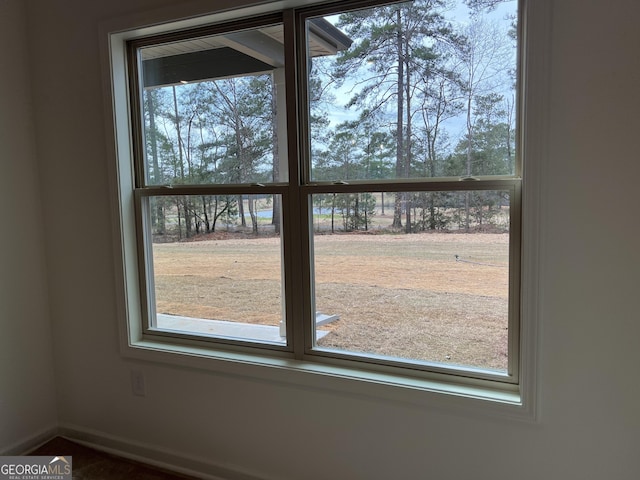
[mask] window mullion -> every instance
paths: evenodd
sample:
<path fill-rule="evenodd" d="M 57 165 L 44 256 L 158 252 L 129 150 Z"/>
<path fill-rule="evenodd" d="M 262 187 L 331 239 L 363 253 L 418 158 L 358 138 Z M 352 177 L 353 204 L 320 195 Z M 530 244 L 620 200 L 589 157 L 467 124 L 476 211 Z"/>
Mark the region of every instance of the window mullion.
<path fill-rule="evenodd" d="M 299 188 L 297 194 L 297 204 L 300 209 L 298 217 L 299 223 L 300 266 L 298 270 L 302 277 L 300 285 L 301 289 L 302 310 L 300 315 L 303 337 L 302 349 L 297 349 L 296 354 L 302 359 L 301 353 L 305 355 L 311 352 L 315 343 L 315 324 L 314 283 L 312 279 L 314 261 L 312 243 L 312 208 L 311 195 L 307 188 L 311 181 L 310 136 L 309 99 L 308 68 L 309 64 L 306 19 L 298 12 L 294 13 L 295 32 L 297 91 L 296 97 L 297 103 L 297 131 L 299 152 L 297 156 L 299 169 L 297 176 Z"/>
<path fill-rule="evenodd" d="M 298 64 L 301 34 L 298 30 L 300 24 L 293 10 L 286 10 L 283 16 L 285 61 L 286 106 L 287 124 L 287 150 L 289 173 L 289 191 L 285 198 L 283 208 L 284 224 L 283 233 L 285 272 L 286 324 L 287 337 L 297 359 L 302 359 L 305 346 L 305 307 L 310 296 L 309 289 L 310 280 L 306 268 L 302 268 L 308 261 L 308 248 L 304 240 L 304 229 L 301 222 L 302 215 L 301 189 L 301 134 L 299 105 L 304 105 L 299 96 L 298 71 Z"/>

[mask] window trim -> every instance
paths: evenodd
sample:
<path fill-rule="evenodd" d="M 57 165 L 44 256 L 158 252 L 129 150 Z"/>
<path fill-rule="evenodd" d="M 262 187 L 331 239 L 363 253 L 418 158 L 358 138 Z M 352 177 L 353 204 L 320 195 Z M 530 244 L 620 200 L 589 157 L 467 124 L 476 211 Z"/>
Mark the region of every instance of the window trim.
<path fill-rule="evenodd" d="M 418 378 L 380 370 L 372 371 L 321 362 L 307 362 L 304 355 L 297 354 L 295 359 L 283 357 L 276 352 L 265 355 L 256 353 L 255 349 L 238 348 L 234 350 L 203 348 L 197 340 L 178 345 L 144 337 L 139 320 L 140 295 L 138 285 L 134 208 L 131 153 L 128 136 L 133 124 L 129 116 L 125 43 L 129 39 L 158 33 L 170 26 L 189 27 L 198 23 L 217 22 L 245 16 L 269 13 L 282 7 L 281 1 L 209 15 L 204 12 L 193 12 L 194 16 L 175 23 L 176 11 L 167 8 L 146 17 L 155 19 L 157 23 L 140 28 L 141 18 L 137 16 L 112 20 L 100 25 L 102 61 L 105 84 L 105 107 L 108 153 L 115 161 L 109 163 L 114 223 L 114 250 L 121 352 L 124 358 L 153 361 L 242 376 L 329 390 L 344 393 L 374 395 L 378 398 L 424 406 L 438 405 L 447 408 L 463 408 L 528 420 L 536 420 L 537 335 L 539 293 L 538 284 L 538 259 L 540 255 L 540 161 L 529 161 L 525 164 L 526 178 L 522 190 L 522 275 L 520 353 L 520 377 L 517 385 L 506 386 L 475 379 L 458 383 L 449 375 Z M 519 99 L 526 108 L 520 108 L 522 130 L 520 135 L 523 154 L 530 159 L 541 159 L 545 157 L 548 134 L 545 121 L 548 110 L 548 58 L 550 31 L 550 0 L 520 1 L 521 17 L 521 59 L 520 78 L 527 83 Z M 535 31 L 536 47 L 527 38 Z M 285 13 L 285 22 L 290 14 Z"/>

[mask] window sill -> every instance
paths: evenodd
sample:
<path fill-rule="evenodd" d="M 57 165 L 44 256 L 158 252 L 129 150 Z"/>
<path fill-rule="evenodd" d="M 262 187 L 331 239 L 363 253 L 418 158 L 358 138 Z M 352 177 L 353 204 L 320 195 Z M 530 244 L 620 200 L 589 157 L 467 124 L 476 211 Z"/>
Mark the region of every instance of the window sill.
<path fill-rule="evenodd" d="M 532 410 L 523 400 L 523 396 L 516 385 L 509 391 L 504 386 L 464 385 L 454 382 L 413 377 L 333 365 L 323 363 L 241 352 L 233 352 L 145 339 L 131 343 L 122 349 L 126 358 L 184 367 L 215 373 L 260 380 L 291 387 L 302 388 L 343 395 L 372 398 L 382 402 L 388 402 L 421 408 L 436 409 L 445 413 L 457 414 L 474 413 L 531 422 L 536 420 Z"/>

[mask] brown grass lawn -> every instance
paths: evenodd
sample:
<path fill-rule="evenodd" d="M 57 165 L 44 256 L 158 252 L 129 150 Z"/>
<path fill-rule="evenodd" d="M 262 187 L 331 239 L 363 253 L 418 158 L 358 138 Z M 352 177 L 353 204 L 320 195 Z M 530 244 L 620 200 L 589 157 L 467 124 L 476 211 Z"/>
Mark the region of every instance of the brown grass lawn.
<path fill-rule="evenodd" d="M 316 311 L 339 315 L 340 319 L 321 328 L 330 332 L 318 342 L 319 347 L 505 370 L 507 360 L 508 234 L 427 233 L 408 235 L 357 235 L 353 234 L 319 235 L 315 237 Z M 281 316 L 280 239 L 273 237 L 237 238 L 232 235 L 217 234 L 201 241 L 154 244 L 154 266 L 158 312 L 192 317 L 277 325 Z"/>

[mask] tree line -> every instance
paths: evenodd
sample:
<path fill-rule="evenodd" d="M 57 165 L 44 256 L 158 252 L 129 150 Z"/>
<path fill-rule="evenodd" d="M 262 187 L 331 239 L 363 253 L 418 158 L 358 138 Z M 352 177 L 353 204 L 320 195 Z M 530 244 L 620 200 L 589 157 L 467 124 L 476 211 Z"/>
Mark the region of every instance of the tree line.
<path fill-rule="evenodd" d="M 515 174 L 515 68 L 516 32 L 514 12 L 506 25 L 488 16 L 501 4 L 516 4 L 515 0 L 465 0 L 470 15 L 463 23 L 451 15 L 452 2 L 445 0 L 417 0 L 410 2 L 339 14 L 335 25 L 353 41 L 351 47 L 335 55 L 311 58 L 308 83 L 312 178 L 316 181 L 347 182 L 351 180 L 454 177 Z M 266 73 L 148 89 L 144 93 L 145 135 L 148 185 L 268 183 L 279 179 L 279 168 L 276 88 L 271 74 Z M 469 228 L 487 223 L 509 203 L 504 191 L 388 193 L 393 198 L 392 229 L 407 231 Z M 151 220 L 155 233 L 165 233 L 168 211 L 173 213 L 181 237 L 214 231 L 219 222 L 248 225 L 257 233 L 256 198 L 238 196 L 154 197 Z M 384 210 L 384 194 L 380 206 L 372 194 L 338 194 L 315 196 L 314 205 L 340 217 L 341 230 L 368 230 L 372 217 Z M 276 213 L 272 218 L 278 229 L 278 198 L 270 198 L 270 206 Z M 338 122 L 340 112 L 348 118 Z"/>

